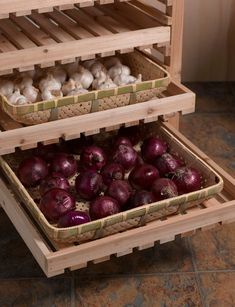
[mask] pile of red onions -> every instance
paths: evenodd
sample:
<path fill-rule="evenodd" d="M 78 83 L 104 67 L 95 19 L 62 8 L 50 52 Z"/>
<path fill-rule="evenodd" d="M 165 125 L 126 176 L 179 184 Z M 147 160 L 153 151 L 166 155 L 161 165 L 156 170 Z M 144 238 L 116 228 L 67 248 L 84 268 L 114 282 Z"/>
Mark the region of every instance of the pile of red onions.
<path fill-rule="evenodd" d="M 58 227 L 71 227 L 109 216 L 125 210 L 134 208 L 201 189 L 203 185 L 202 175 L 195 169 L 187 166 L 181 157 L 176 153 L 172 152 L 166 141 L 158 137 L 149 137 L 142 142 L 140 151 L 138 152 L 135 145 L 140 141 L 140 133 L 136 127 L 120 128 L 117 136 L 110 141 L 111 147 L 104 149 L 101 145 L 97 146 L 93 138 L 84 137 L 80 140 L 71 142 L 62 146 L 51 145 L 47 146 L 40 145 L 37 149 L 33 151 L 33 156 L 21 162 L 18 169 L 19 180 L 27 187 L 37 187 L 41 197 L 39 207 L 44 215 L 50 222 L 57 223 Z M 76 210 L 76 203 L 78 201 L 89 201 L 89 213 Z M 75 189 L 71 187 L 69 181 L 75 175 Z M 80 161 L 76 157 L 69 152 L 80 154 Z"/>

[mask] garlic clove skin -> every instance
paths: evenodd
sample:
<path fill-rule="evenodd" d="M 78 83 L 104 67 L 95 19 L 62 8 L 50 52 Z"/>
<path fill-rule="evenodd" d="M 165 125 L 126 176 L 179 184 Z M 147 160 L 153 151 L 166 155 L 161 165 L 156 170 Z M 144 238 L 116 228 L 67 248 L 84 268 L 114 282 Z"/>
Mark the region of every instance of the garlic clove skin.
<path fill-rule="evenodd" d="M 63 95 L 66 95 L 64 96 L 69 95 L 67 94 L 76 88 L 76 81 L 74 79 L 70 78 L 67 82 L 64 83 L 61 90 L 62 90 Z"/>
<path fill-rule="evenodd" d="M 108 74 L 113 81 L 115 77 L 122 74 L 125 75 L 130 75 L 131 72 L 129 67 L 125 65 L 119 64 L 116 65 L 112 67 L 108 70 Z"/>
<path fill-rule="evenodd" d="M 41 79 L 39 83 L 39 88 L 43 93 L 46 89 L 48 91 L 56 90 L 60 90 L 62 85 L 61 84 L 58 80 L 57 81 L 51 73 L 47 73 L 49 74 L 46 77 L 46 78 Z"/>
<path fill-rule="evenodd" d="M 23 93 L 23 94 L 27 99 L 30 103 L 33 103 L 37 101 L 37 97 L 38 97 L 39 90 L 32 86 L 28 87 L 25 87 L 22 93 Z"/>
<path fill-rule="evenodd" d="M 106 59 L 104 59 L 104 66 L 107 67 L 105 68 L 109 70 L 112 66 L 120 65 L 122 64 L 120 59 L 117 57 L 110 57 Z"/>
<path fill-rule="evenodd" d="M 65 69 L 69 77 L 70 77 L 75 73 L 78 71 L 79 63 L 79 62 L 77 59 L 75 62 L 65 65 Z"/>
<path fill-rule="evenodd" d="M 97 62 L 97 59 L 91 59 L 93 60 L 88 60 L 83 63 L 84 68 L 88 69 L 89 70 L 91 69 L 89 68 L 93 67 L 91 66 Z"/>
<path fill-rule="evenodd" d="M 58 90 L 53 90 L 51 91 L 47 89 L 43 91 L 41 95 L 43 101 L 46 100 L 51 100 L 59 97 L 63 97 L 63 95 L 62 91 Z"/>
<path fill-rule="evenodd" d="M 62 67 L 58 66 L 58 67 L 51 68 L 47 71 L 52 74 L 55 79 L 56 80 L 62 84 L 66 81 L 67 77 L 67 73 L 66 72 Z"/>
<path fill-rule="evenodd" d="M 8 96 L 7 97 L 8 100 L 11 104 L 16 105 L 20 105 L 27 104 L 28 102 L 27 98 L 25 96 L 21 95 L 19 89 L 18 89 L 16 90 L 15 91 L 15 92 Z"/>
<path fill-rule="evenodd" d="M 102 71 L 106 74 L 107 74 L 107 71 L 104 65 L 100 62 L 98 62 L 94 63 L 90 68 L 90 71 L 94 77 L 94 78 L 98 78 L 99 73 Z"/>
<path fill-rule="evenodd" d="M 0 83 L 0 94 L 1 94 L 6 97 L 13 94 L 14 90 L 14 83 L 10 80 L 1 80 Z"/>
<path fill-rule="evenodd" d="M 85 67 L 80 67 L 79 70 L 79 72 L 77 72 L 71 75 L 71 78 L 80 83 L 84 89 L 88 89 L 91 85 L 94 79 L 90 71 L 84 68 Z"/>

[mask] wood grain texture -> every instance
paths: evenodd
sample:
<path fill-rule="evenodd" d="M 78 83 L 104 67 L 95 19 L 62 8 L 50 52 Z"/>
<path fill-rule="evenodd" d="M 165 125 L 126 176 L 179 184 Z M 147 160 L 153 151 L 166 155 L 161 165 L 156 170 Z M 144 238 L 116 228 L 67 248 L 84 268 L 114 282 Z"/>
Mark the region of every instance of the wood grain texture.
<path fill-rule="evenodd" d="M 182 80 L 185 81 L 235 81 L 235 37 L 234 33 L 235 27 L 235 0 L 206 0 L 208 1 L 200 0 L 187 0 L 185 3 L 185 21 L 184 32 L 183 55 Z"/>

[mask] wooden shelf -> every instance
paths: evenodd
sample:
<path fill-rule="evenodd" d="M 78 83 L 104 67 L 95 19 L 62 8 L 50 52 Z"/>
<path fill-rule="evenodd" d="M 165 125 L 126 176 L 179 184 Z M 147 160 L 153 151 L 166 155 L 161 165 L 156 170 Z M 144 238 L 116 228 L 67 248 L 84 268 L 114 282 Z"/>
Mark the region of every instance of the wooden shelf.
<path fill-rule="evenodd" d="M 67 63 L 75 61 L 76 57 L 83 60 L 93 58 L 97 55 L 106 56 L 114 54 L 117 52 L 130 52 L 137 47 L 141 49 L 157 44 L 163 45 L 170 42 L 170 31 L 171 17 L 167 16 L 159 11 L 159 15 L 155 16 L 157 10 L 152 11 L 142 4 L 136 1 L 130 2 L 117 3 L 110 5 L 96 5 L 95 7 L 79 8 L 77 4 L 73 9 L 67 9 L 63 11 L 56 9 L 52 12 L 41 14 L 35 11 L 27 16 L 16 16 L 11 14 L 9 19 L 0 19 L 0 59 L 1 65 L 0 70 L 2 74 L 12 73 L 14 68 L 20 71 L 33 70 L 35 65 L 39 65 L 42 67 L 53 66 L 57 62 Z"/>
<path fill-rule="evenodd" d="M 138 124 L 140 120 L 148 122 L 157 120 L 159 116 L 176 112 L 181 112 L 184 114 L 194 112 L 195 104 L 195 95 L 189 90 L 181 84 L 171 83 L 162 97 L 141 103 L 131 105 L 84 115 L 50 122 L 33 126 L 24 127 L 18 123 L 15 122 L 2 112 L 0 115 L 0 125 L 2 129 L 0 133 L 0 155 L 13 152 L 18 147 L 25 149 L 36 147 L 38 142 L 43 142 L 46 144 L 59 142 L 60 137 L 66 140 L 80 137 L 81 132 L 87 135 L 99 133 L 101 128 L 106 130 L 106 131 L 118 128 L 118 126 L 124 125 L 129 126 L 129 125 Z"/>
<path fill-rule="evenodd" d="M 161 221 L 160 220 L 149 223 L 145 226 L 139 227 L 90 242 L 82 244 L 77 246 L 72 244 L 64 245 L 59 245 L 52 241 L 48 241 L 26 212 L 21 204 L 10 191 L 6 182 L 0 179 L 0 203 L 21 236 L 46 275 L 49 277 L 64 273 L 65 269 L 75 270 L 87 266 L 88 262 L 98 263 L 109 259 L 111 255 L 119 257 L 129 253 L 132 253 L 134 249 L 142 250 L 153 246 L 157 243 L 161 244 L 175 239 L 175 235 L 184 237 L 196 233 L 196 231 L 203 231 L 215 227 L 219 227 L 223 224 L 235 221 L 235 179 L 230 176 L 211 160 L 202 152 L 169 124 L 164 125 L 182 142 L 204 160 L 222 176 L 224 181 L 224 189 L 220 194 L 213 198 L 204 202 L 198 206 L 187 210 L 183 215 L 179 214 L 170 216 L 165 220 Z"/>

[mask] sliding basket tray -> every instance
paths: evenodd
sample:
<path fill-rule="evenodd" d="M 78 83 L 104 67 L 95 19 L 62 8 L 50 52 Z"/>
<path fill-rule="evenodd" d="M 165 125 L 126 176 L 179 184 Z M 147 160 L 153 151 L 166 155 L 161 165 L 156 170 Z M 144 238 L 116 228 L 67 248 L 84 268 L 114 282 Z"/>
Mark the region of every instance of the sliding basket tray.
<path fill-rule="evenodd" d="M 166 89 L 170 81 L 168 72 L 151 60 L 146 55 L 139 51 L 134 51 L 136 52 L 120 55 L 120 57 L 124 64 L 128 65 L 131 69 L 131 73 L 135 76 L 142 74 L 143 82 L 119 87 L 112 89 L 91 91 L 85 94 L 81 94 L 74 96 L 70 96 L 47 101 L 43 101 L 28 105 L 15 106 L 9 103 L 6 97 L 0 95 L 0 100 L 4 111 L 12 118 L 17 121 L 27 125 L 31 125 L 38 124 L 54 120 L 66 118 L 104 110 L 147 101 L 154 98 L 160 93 Z"/>
<path fill-rule="evenodd" d="M 49 223 L 39 209 L 37 204 L 39 200 L 37 188 L 27 190 L 21 183 L 16 175 L 16 171 L 19 164 L 27 152 L 14 154 L 6 155 L 4 158 L 0 157 L 0 166 L 7 177 L 13 189 L 19 196 L 34 219 L 36 223 L 40 226 L 48 237 L 59 242 L 82 242 L 91 240 L 117 233 L 135 227 L 141 226 L 151 221 L 163 218 L 168 215 L 181 212 L 188 208 L 196 205 L 218 193 L 222 190 L 223 184 L 222 178 L 208 165 L 187 148 L 165 128 L 156 124 L 140 125 L 141 133 L 144 138 L 151 135 L 158 135 L 164 138 L 169 144 L 172 151 L 176 152 L 185 159 L 186 164 L 199 170 L 203 177 L 204 181 L 204 187 L 200 190 L 169 199 L 146 205 L 110 216 L 99 220 L 93 221 L 83 225 L 66 228 L 59 228 L 55 225 Z M 108 146 L 110 133 L 97 135 L 97 144 L 100 145 Z M 77 198 L 77 209 L 87 211 L 90 205 L 82 201 Z M 74 178 L 71 178 L 71 184 L 74 185 Z"/>

